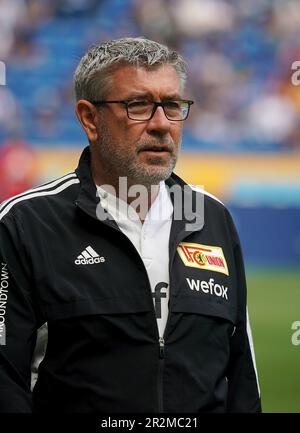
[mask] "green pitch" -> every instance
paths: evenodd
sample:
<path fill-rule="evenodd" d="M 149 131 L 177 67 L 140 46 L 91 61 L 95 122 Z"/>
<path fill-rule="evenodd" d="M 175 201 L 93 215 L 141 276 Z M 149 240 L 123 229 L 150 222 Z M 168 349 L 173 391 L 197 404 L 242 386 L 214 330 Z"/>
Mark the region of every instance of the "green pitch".
<path fill-rule="evenodd" d="M 260 384 L 263 408 L 263 412 L 300 412 L 300 345 L 292 345 L 292 335 L 295 331 L 291 329 L 292 323 L 300 320 L 300 269 L 277 268 L 259 268 L 249 267 L 247 271 L 248 293 L 248 304 Z"/>

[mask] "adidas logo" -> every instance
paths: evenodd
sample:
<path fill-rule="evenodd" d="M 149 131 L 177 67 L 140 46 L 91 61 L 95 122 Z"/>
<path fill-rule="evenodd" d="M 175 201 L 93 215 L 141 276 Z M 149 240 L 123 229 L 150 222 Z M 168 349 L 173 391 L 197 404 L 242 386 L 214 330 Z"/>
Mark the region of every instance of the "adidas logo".
<path fill-rule="evenodd" d="M 87 246 L 77 258 L 75 261 L 76 266 L 77 265 L 84 265 L 101 263 L 105 262 L 105 258 L 98 255 L 91 246 Z"/>

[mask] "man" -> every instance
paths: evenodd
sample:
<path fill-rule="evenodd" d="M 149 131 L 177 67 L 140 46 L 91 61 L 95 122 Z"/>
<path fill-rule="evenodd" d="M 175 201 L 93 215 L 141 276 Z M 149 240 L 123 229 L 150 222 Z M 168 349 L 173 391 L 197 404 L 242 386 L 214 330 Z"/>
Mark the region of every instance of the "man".
<path fill-rule="evenodd" d="M 81 60 L 75 73 L 76 113 L 89 141 L 75 172 L 6 201 L 1 206 L 1 270 L 2 332 L 7 331 L 0 350 L 0 408 L 2 412 L 210 412 L 260 412 L 260 401 L 253 352 L 247 323 L 245 278 L 239 240 L 230 216 L 223 204 L 203 191 L 190 187 L 173 173 L 180 145 L 183 123 L 193 102 L 183 98 L 186 74 L 184 61 L 177 53 L 158 43 L 141 38 L 127 38 L 107 42 L 91 48 Z M 45 322 L 48 329 L 47 350 L 38 370 L 38 379 L 31 395 L 30 388 L 30 366 L 36 364 L 33 356 L 38 328 L 45 330 Z"/>

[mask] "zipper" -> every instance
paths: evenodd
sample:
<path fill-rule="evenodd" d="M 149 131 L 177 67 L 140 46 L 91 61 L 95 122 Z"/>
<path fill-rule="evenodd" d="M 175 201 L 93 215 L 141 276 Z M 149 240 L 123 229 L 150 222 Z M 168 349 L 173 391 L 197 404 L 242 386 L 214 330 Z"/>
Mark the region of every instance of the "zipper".
<path fill-rule="evenodd" d="M 170 257 L 169 264 L 169 307 L 168 316 L 164 332 L 163 337 L 159 337 L 158 341 L 159 345 L 159 355 L 158 378 L 158 409 L 159 413 L 164 412 L 163 397 L 163 373 L 164 369 L 165 349 L 165 341 L 171 314 L 172 305 L 171 288 L 171 276 L 172 278 L 171 270 L 174 258 L 176 253 L 176 249 Z M 158 325 L 157 328 L 158 330 Z"/>
<path fill-rule="evenodd" d="M 136 252 L 138 257 L 144 268 L 148 282 L 149 291 L 149 296 L 151 296 L 151 301 L 153 316 L 155 323 L 155 328 L 159 346 L 158 361 L 158 379 L 157 377 L 158 385 L 158 412 L 160 413 L 164 412 L 163 397 L 163 376 L 164 368 L 165 346 L 165 338 L 167 327 L 169 321 L 170 315 L 170 309 L 169 309 L 167 321 L 165 328 L 164 333 L 162 337 L 160 337 L 159 332 L 153 300 L 151 295 L 152 293 L 151 285 L 148 274 L 143 261 L 139 253 L 136 249 L 132 243 L 122 231 L 118 227 L 110 226 L 114 229 L 121 233 L 128 241 L 132 246 Z M 171 304 L 171 294 L 170 283 L 169 285 L 169 292 L 170 306 Z"/>
<path fill-rule="evenodd" d="M 159 358 L 162 359 L 164 358 L 164 346 L 165 342 L 163 337 L 160 337 L 159 340 Z"/>
<path fill-rule="evenodd" d="M 158 379 L 158 403 L 159 403 L 158 407 L 159 413 L 164 412 L 163 397 L 163 374 L 164 370 L 165 348 L 165 341 L 171 314 L 172 305 L 171 288 L 171 275 L 172 277 L 171 271 L 172 265 L 176 251 L 175 249 L 175 253 L 170 257 L 169 266 L 169 308 L 167 320 L 164 331 L 163 336 L 158 338 L 159 348 L 159 356 Z"/>
<path fill-rule="evenodd" d="M 164 411 L 163 402 L 163 376 L 164 364 L 164 360 L 165 352 L 164 354 L 165 341 L 163 337 L 159 337 L 159 355 L 158 376 L 158 412 L 161 413 Z"/>
<path fill-rule="evenodd" d="M 159 332 L 156 316 L 155 310 L 152 297 L 152 290 L 151 285 L 148 274 L 143 261 L 135 247 L 132 243 L 122 231 L 118 227 L 110 226 L 114 229 L 120 232 L 128 241 L 132 246 L 136 252 L 138 257 L 144 268 L 148 282 L 149 291 L 149 296 L 151 296 L 151 302 L 156 333 L 158 340 L 159 345 L 158 364 L 158 412 L 160 413 L 164 412 L 163 397 L 163 376 L 164 368 L 165 346 L 165 338 L 167 327 L 169 321 L 170 315 L 170 309 L 169 309 L 167 321 L 164 332 L 162 337 L 160 337 Z M 169 292 L 170 306 L 171 304 L 171 294 L 170 283 L 169 285 Z"/>

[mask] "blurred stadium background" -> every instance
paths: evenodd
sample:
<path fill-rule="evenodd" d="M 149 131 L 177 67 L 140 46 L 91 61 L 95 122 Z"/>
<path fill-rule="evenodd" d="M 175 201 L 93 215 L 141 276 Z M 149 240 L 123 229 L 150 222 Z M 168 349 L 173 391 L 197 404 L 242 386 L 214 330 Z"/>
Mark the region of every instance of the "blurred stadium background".
<path fill-rule="evenodd" d="M 117 37 L 142 35 L 173 46 L 181 52 L 189 64 L 189 80 L 186 96 L 196 100 L 190 118 L 186 123 L 182 151 L 177 170 L 190 183 L 203 185 L 228 205 L 237 224 L 244 250 L 249 290 L 249 306 L 262 394 L 263 409 L 267 412 L 300 412 L 300 345 L 292 345 L 292 323 L 300 318 L 300 86 L 292 80 L 292 63 L 300 60 L 300 4 L 298 0 L 153 0 L 0 0 L 0 59 L 2 67 L 2 80 L 0 87 L 0 200 L 34 185 L 73 170 L 86 139 L 75 118 L 73 107 L 72 75 L 81 56 L 92 43 Z M 3 78 L 4 64 L 6 68 L 6 86 Z"/>

